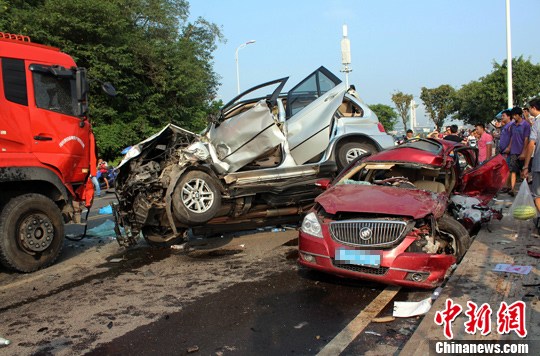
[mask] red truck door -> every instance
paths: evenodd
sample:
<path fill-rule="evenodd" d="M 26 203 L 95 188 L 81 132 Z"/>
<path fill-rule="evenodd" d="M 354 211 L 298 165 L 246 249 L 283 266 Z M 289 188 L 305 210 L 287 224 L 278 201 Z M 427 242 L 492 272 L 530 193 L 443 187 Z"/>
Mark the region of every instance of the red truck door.
<path fill-rule="evenodd" d="M 75 72 L 69 69 L 54 67 L 47 64 L 40 64 L 35 62 L 27 61 L 26 66 L 30 71 L 27 81 L 29 96 L 29 105 L 32 141 L 32 151 L 38 160 L 44 164 L 56 169 L 63 178 L 64 182 L 68 183 L 84 181 L 88 173 L 89 163 L 89 148 L 90 125 L 78 116 L 78 104 L 76 87 Z"/>

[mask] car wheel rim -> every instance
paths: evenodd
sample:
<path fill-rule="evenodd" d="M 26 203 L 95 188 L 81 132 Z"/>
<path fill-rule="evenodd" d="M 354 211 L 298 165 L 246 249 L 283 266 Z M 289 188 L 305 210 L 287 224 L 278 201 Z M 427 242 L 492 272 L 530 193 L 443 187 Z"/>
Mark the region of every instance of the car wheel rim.
<path fill-rule="evenodd" d="M 29 215 L 22 220 L 19 229 L 19 237 L 20 245 L 27 251 L 32 253 L 41 252 L 47 249 L 52 243 L 54 239 L 54 225 L 47 215 L 37 213 Z"/>
<path fill-rule="evenodd" d="M 198 179 L 193 179 L 185 183 L 182 189 L 182 201 L 185 207 L 190 211 L 196 213 L 203 213 L 209 210 L 212 206 L 214 202 L 214 194 L 207 183 L 204 180 L 196 178 Z"/>
<path fill-rule="evenodd" d="M 348 164 L 361 155 L 366 153 L 367 151 L 364 149 L 358 148 L 354 148 L 349 150 L 346 152 L 346 160 Z"/>

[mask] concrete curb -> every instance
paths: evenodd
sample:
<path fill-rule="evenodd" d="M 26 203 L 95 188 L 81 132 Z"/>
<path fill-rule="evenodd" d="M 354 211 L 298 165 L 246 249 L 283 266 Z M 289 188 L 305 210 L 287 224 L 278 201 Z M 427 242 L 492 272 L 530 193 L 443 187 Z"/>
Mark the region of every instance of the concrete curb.
<path fill-rule="evenodd" d="M 436 313 L 445 309 L 445 303 L 448 298 L 462 306 L 463 312 L 452 322 L 453 340 L 475 340 L 480 341 L 493 340 L 538 340 L 540 336 L 540 310 L 539 293 L 540 275 L 538 267 L 538 259 L 527 255 L 527 246 L 540 246 L 539 235 L 532 221 L 518 222 L 508 217 L 509 200 L 503 211 L 505 217 L 500 221 L 494 221 L 488 226 L 492 233 L 484 226 L 468 251 L 430 310 L 425 316 L 412 336 L 399 353 L 406 355 L 430 355 L 429 341 L 450 341 L 443 335 L 443 326 L 437 325 L 434 320 Z M 513 331 L 506 335 L 500 335 L 497 331 L 497 312 L 503 300 L 509 305 L 521 299 L 526 305 L 526 319 L 527 337 L 522 339 Z M 465 315 L 468 300 L 476 303 L 479 307 L 484 303 L 488 303 L 492 309 L 491 322 L 491 333 L 483 336 L 479 330 L 474 334 L 466 333 L 464 323 L 470 319 Z M 500 263 L 504 263 L 534 267 L 528 275 L 509 273 L 493 272 L 494 267 Z"/>

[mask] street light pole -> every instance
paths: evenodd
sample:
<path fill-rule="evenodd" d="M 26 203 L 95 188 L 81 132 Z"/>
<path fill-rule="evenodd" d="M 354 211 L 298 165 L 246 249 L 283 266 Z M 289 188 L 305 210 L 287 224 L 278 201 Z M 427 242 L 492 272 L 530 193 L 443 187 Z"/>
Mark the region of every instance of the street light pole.
<path fill-rule="evenodd" d="M 248 45 L 256 42 L 255 40 L 251 40 L 242 44 L 236 48 L 235 55 L 236 66 L 237 82 L 237 93 L 240 94 L 240 84 L 239 65 L 238 54 L 239 50 L 243 48 Z"/>
<path fill-rule="evenodd" d="M 511 37 L 510 14 L 510 0 L 506 0 L 506 31 L 507 53 L 507 88 L 508 104 L 508 108 L 513 108 L 513 94 L 512 71 L 512 65 L 511 42 Z"/>

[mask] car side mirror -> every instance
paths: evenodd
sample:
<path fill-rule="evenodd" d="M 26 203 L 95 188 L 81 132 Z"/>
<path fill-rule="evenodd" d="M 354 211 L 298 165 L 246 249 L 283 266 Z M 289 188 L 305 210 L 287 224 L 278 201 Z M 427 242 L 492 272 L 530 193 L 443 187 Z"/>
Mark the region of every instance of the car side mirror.
<path fill-rule="evenodd" d="M 327 190 L 329 187 L 331 183 L 331 179 L 327 178 L 323 178 L 316 181 L 315 185 L 319 187 L 323 190 Z"/>
<path fill-rule="evenodd" d="M 114 86 L 109 82 L 103 82 L 101 86 L 103 91 L 108 95 L 112 97 L 116 96 L 117 94 L 117 92 Z"/>

